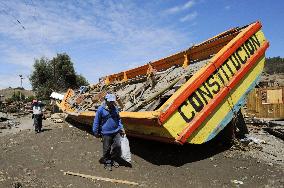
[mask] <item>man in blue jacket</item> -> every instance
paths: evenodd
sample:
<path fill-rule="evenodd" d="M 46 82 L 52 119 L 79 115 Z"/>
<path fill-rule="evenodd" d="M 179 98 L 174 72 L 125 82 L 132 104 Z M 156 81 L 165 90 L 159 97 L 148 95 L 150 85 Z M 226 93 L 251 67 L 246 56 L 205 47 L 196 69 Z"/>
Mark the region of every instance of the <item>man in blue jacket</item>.
<path fill-rule="evenodd" d="M 125 134 L 125 131 L 121 122 L 121 119 L 119 115 L 119 112 L 115 104 L 116 100 L 116 96 L 113 94 L 107 94 L 105 97 L 105 101 L 98 109 L 95 116 L 93 126 L 93 132 L 96 138 L 102 137 L 103 141 L 103 155 L 99 162 L 104 164 L 104 167 L 108 170 L 112 171 L 112 166 L 119 167 L 119 164 L 116 162 L 120 159 L 121 151 L 120 136 Z"/>

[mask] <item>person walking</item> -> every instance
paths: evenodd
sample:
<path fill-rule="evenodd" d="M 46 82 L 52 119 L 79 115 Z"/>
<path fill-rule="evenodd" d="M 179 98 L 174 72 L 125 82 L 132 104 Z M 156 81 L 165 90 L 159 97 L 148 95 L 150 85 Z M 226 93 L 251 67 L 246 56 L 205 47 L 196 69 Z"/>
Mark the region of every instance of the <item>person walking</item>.
<path fill-rule="evenodd" d="M 99 163 L 104 164 L 104 168 L 110 171 L 112 170 L 112 166 L 119 167 L 119 162 L 121 154 L 121 150 L 120 137 L 124 135 L 125 131 L 122 123 L 120 118 L 118 109 L 115 104 L 116 100 L 116 96 L 113 94 L 106 94 L 104 103 L 99 107 L 96 113 L 93 124 L 93 132 L 96 138 L 102 138 L 103 146 L 103 156 L 100 158 Z"/>
<path fill-rule="evenodd" d="M 41 101 L 33 100 L 33 113 L 32 117 L 34 120 L 35 133 L 40 133 L 42 131 L 42 127 L 43 111 Z"/>

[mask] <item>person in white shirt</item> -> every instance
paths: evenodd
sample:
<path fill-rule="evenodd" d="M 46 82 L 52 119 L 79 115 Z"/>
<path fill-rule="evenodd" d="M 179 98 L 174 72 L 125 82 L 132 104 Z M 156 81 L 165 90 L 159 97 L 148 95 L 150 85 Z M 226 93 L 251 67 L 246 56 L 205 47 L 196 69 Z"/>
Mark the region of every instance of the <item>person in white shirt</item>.
<path fill-rule="evenodd" d="M 42 130 L 42 124 L 43 114 L 43 110 L 41 101 L 33 100 L 33 113 L 32 117 L 34 120 L 35 133 L 40 133 Z"/>

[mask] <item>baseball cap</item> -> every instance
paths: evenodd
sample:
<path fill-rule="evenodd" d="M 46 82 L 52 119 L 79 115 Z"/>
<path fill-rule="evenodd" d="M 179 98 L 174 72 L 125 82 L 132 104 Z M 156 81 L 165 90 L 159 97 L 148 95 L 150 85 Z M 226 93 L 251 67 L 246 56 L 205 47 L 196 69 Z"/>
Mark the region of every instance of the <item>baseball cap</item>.
<path fill-rule="evenodd" d="M 113 94 L 106 94 L 105 99 L 105 100 L 109 102 L 114 101 L 116 101 L 116 96 Z"/>

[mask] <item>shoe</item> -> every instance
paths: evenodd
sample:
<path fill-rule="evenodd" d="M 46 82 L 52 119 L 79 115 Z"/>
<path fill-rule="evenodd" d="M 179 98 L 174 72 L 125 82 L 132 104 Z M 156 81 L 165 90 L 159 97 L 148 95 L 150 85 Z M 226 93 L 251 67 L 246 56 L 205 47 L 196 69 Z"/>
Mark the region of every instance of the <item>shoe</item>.
<path fill-rule="evenodd" d="M 120 166 L 118 162 L 115 161 L 114 160 L 112 165 L 116 168 L 118 168 Z"/>
<path fill-rule="evenodd" d="M 99 163 L 101 164 L 105 164 L 105 162 L 106 162 L 104 158 L 103 157 L 99 159 Z"/>
<path fill-rule="evenodd" d="M 104 164 L 104 168 L 109 171 L 112 171 L 112 166 L 109 162 L 109 164 Z"/>

